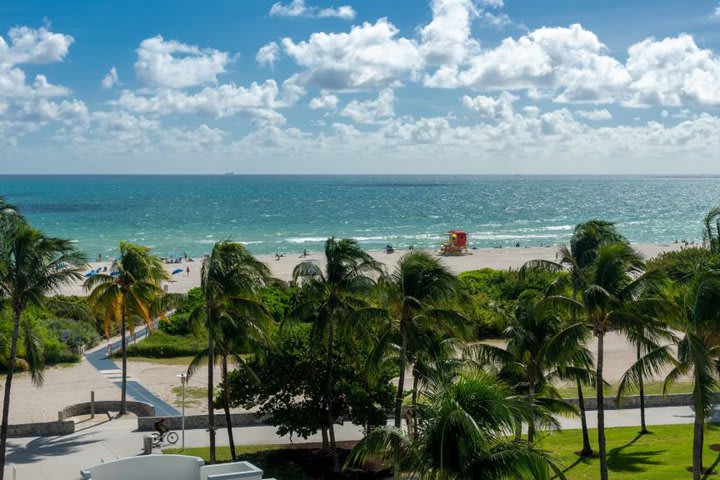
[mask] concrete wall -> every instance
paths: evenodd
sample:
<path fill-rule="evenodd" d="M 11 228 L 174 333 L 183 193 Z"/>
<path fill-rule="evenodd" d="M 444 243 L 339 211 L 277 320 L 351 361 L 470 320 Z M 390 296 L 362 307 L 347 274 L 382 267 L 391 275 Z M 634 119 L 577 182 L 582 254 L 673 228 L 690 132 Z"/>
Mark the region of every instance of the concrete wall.
<path fill-rule="evenodd" d="M 231 419 L 233 427 L 241 427 L 260 426 L 264 425 L 261 419 L 252 413 L 236 413 L 231 415 Z M 206 415 L 190 415 L 185 417 L 185 429 L 208 429 L 208 416 Z M 138 431 L 150 431 L 154 430 L 154 423 L 158 421 L 160 417 L 138 417 Z M 182 417 L 165 417 L 164 425 L 171 430 L 180 430 L 182 426 Z M 215 424 L 216 428 L 226 428 L 225 414 L 215 414 Z"/>
<path fill-rule="evenodd" d="M 692 394 L 670 394 L 665 396 L 659 395 L 645 395 L 645 405 L 647 408 L 676 406 L 692 406 Z M 620 404 L 617 403 L 614 396 L 604 398 L 604 407 L 609 410 L 616 409 L 629 409 L 640 408 L 640 396 L 635 396 L 625 397 L 620 399 Z M 585 397 L 584 400 L 586 410 L 597 410 L 597 401 L 595 397 Z M 567 402 L 577 407 L 578 403 L 577 399 L 567 399 Z M 714 403 L 720 403 L 720 392 L 714 395 Z"/>
<path fill-rule="evenodd" d="M 83 402 L 65 407 L 60 414 L 60 418 L 64 419 L 82 415 L 89 415 L 91 412 L 91 402 Z M 127 401 L 127 410 L 139 417 L 153 417 L 155 414 L 155 409 L 153 405 L 145 402 Z M 110 400 L 106 401 L 94 401 L 96 414 L 112 412 L 116 412 L 120 410 L 120 401 Z"/>
<path fill-rule="evenodd" d="M 75 423 L 72 421 L 57 421 L 53 422 L 33 423 L 8 425 L 8 437 L 29 437 L 44 436 L 67 435 L 75 432 Z"/>
<path fill-rule="evenodd" d="M 160 454 L 125 458 L 112 461 L 81 470 L 81 477 L 86 480 L 196 480 L 200 478 L 200 468 L 204 464 L 203 460 L 197 457 L 177 455 L 164 455 Z"/>

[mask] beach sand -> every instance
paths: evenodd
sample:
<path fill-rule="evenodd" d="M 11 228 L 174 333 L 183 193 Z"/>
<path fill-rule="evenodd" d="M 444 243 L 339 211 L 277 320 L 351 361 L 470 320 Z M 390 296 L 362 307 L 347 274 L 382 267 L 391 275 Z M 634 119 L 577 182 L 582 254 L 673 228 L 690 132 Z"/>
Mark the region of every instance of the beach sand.
<path fill-rule="evenodd" d="M 456 274 L 467 271 L 488 268 L 504 270 L 511 268 L 516 269 L 528 261 L 536 259 L 555 260 L 557 251 L 556 247 L 539 247 L 521 248 L 511 247 L 507 248 L 497 248 L 470 250 L 470 254 L 459 256 L 437 256 Z M 168 274 L 177 269 L 183 269 L 181 273 L 171 276 L 173 281 L 167 282 L 167 291 L 171 293 L 184 293 L 200 285 L 200 275 L 202 259 L 194 259 L 194 261 L 177 264 L 165 264 Z M 267 265 L 275 277 L 285 281 L 291 280 L 293 270 L 298 263 L 308 260 L 317 262 L 324 267 L 325 261 L 324 254 L 320 252 L 308 252 L 308 256 L 301 259 L 300 254 L 288 255 L 277 259 L 272 255 L 261 255 L 255 256 Z M 646 258 L 652 258 L 661 253 L 680 249 L 680 244 L 637 244 L 633 246 Z M 388 271 L 392 271 L 400 258 L 408 250 L 397 250 L 392 254 L 387 254 L 383 251 L 370 251 L 371 256 L 384 265 Z M 67 295 L 88 295 L 82 284 L 82 280 L 63 288 L 58 292 Z M 106 267 L 110 268 L 110 262 L 91 262 L 88 270 Z M 190 272 L 186 273 L 188 267 Z"/>

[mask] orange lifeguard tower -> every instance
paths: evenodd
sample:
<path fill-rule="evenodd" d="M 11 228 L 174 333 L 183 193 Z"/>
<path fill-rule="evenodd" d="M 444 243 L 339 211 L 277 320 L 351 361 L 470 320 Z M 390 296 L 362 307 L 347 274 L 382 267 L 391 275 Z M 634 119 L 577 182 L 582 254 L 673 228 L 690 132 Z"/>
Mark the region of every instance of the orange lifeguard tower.
<path fill-rule="evenodd" d="M 444 255 L 460 255 L 468 253 L 467 246 L 467 234 L 464 230 L 451 230 L 447 232 L 448 240 L 442 243 L 440 254 Z"/>

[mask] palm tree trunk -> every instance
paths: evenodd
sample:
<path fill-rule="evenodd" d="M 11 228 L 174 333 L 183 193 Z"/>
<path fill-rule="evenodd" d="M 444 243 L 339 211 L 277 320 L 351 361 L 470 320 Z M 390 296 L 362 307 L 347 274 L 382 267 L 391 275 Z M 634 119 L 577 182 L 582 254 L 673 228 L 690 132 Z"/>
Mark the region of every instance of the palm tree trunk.
<path fill-rule="evenodd" d="M 597 408 L 598 445 L 599 449 L 600 469 L 600 480 L 608 480 L 608 474 L 606 450 L 606 442 L 604 426 L 605 426 L 604 417 L 604 403 L 603 380 L 604 346 L 604 331 L 597 331 L 597 367 L 596 376 Z"/>
<path fill-rule="evenodd" d="M 530 411 L 530 414 L 528 422 L 528 438 L 527 436 L 528 443 L 532 445 L 534 443 L 535 429 L 535 416 L 534 395 L 534 387 L 531 385 L 528 392 L 528 399 Z"/>
<path fill-rule="evenodd" d="M 639 374 L 639 386 L 640 406 L 641 428 L 640 434 L 645 434 L 649 433 L 646 426 L 645 403 L 644 381 L 642 371 Z M 639 361 L 641 357 L 641 347 L 638 343 L 636 352 L 637 360 Z"/>
<path fill-rule="evenodd" d="M 417 418 L 416 414 L 417 402 L 418 391 L 419 385 L 418 373 L 414 368 L 413 373 L 413 385 L 411 402 L 412 408 L 412 425 L 411 436 L 414 436 L 417 428 Z M 408 425 L 409 430 L 411 425 Z"/>
<path fill-rule="evenodd" d="M 124 293 L 122 297 L 121 314 L 121 343 L 122 369 L 121 392 L 120 410 L 117 416 L 125 415 L 127 412 L 127 352 L 126 331 L 127 327 L 126 316 L 126 302 Z"/>
<path fill-rule="evenodd" d="M 333 401 L 333 341 L 334 339 L 333 324 L 332 316 L 328 324 L 327 353 L 327 372 L 325 398 L 327 418 L 327 425 L 329 437 L 330 451 L 333 463 L 333 472 L 340 472 L 338 452 L 337 454 L 336 443 L 334 428 Z"/>
<path fill-rule="evenodd" d="M 329 445 L 327 428 L 323 426 L 321 429 L 322 445 L 324 450 L 328 450 L 329 449 Z"/>
<path fill-rule="evenodd" d="M 400 368 L 395 407 L 395 428 L 401 428 L 401 415 L 404 392 L 405 371 L 407 360 L 407 346 L 408 342 L 406 329 L 401 325 L 401 340 L 400 363 Z"/>
<path fill-rule="evenodd" d="M 14 319 L 13 332 L 11 343 L 10 354 L 7 366 L 8 370 L 5 383 L 4 392 L 4 399 L 2 417 L 2 424 L 0 430 L 0 480 L 2 480 L 4 476 L 5 459 L 7 434 L 8 434 L 9 418 L 10 396 L 13 377 L 17 352 L 17 347 L 21 317 L 21 312 L 19 309 L 15 311 Z"/>
<path fill-rule="evenodd" d="M 696 404 L 693 434 L 692 473 L 693 480 L 701 480 L 702 473 L 704 433 L 703 428 L 703 415 L 702 408 L 699 408 Z"/>
<path fill-rule="evenodd" d="M 237 460 L 232 427 L 232 423 L 229 404 L 230 402 L 229 398 L 228 371 L 228 367 L 227 356 L 223 354 L 222 363 L 223 401 L 223 405 L 225 413 L 226 424 L 228 435 L 231 458 L 233 462 Z"/>
<path fill-rule="evenodd" d="M 213 337 L 212 329 L 209 329 L 208 358 L 208 392 L 207 397 L 208 403 L 209 447 L 209 463 L 212 464 L 216 462 L 216 437 L 214 415 L 214 397 L 213 393 L 214 387 L 214 380 L 213 376 L 214 372 L 214 363 L 215 343 Z"/>
<path fill-rule="evenodd" d="M 580 413 L 583 442 L 583 446 L 580 455 L 583 458 L 587 458 L 593 456 L 593 451 L 590 443 L 584 399 L 581 380 L 577 379 L 578 401 L 578 405 Z M 573 286 L 572 297 L 574 301 L 577 301 L 578 287 L 574 279 Z M 575 324 L 577 319 L 577 314 L 574 308 L 571 313 L 572 323 Z"/>
<path fill-rule="evenodd" d="M 583 446 L 580 455 L 583 458 L 587 458 L 593 456 L 593 451 L 590 443 L 584 399 L 581 380 L 576 380 L 578 395 L 578 405 L 580 414 L 583 442 Z"/>

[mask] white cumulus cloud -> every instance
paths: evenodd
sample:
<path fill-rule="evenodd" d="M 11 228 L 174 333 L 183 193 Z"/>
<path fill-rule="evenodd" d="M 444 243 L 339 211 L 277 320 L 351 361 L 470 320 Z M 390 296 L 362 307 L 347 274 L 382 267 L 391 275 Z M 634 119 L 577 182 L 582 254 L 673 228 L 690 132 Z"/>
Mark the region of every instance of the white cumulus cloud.
<path fill-rule="evenodd" d="M 101 81 L 102 88 L 107 89 L 111 88 L 119 83 L 119 79 L 116 67 L 113 66 L 109 71 L 103 78 Z"/>
<path fill-rule="evenodd" d="M 608 120 L 612 119 L 612 114 L 606 109 L 596 109 L 592 110 L 579 110 L 575 112 L 575 115 L 585 119 L 595 121 Z"/>
<path fill-rule="evenodd" d="M 508 118 L 513 116 L 513 103 L 518 100 L 518 97 L 513 95 L 508 92 L 502 92 L 498 98 L 479 95 L 474 98 L 466 95 L 461 99 L 464 106 L 488 118 Z"/>
<path fill-rule="evenodd" d="M 270 42 L 259 49 L 256 55 L 256 61 L 262 66 L 266 66 L 273 67 L 278 58 L 280 54 L 280 49 L 279 45 L 275 42 Z"/>
<path fill-rule="evenodd" d="M 321 8 L 313 6 L 307 6 L 304 0 L 293 0 L 286 4 L 279 2 L 273 4 L 269 13 L 272 16 L 297 17 L 324 18 L 336 18 L 344 20 L 353 20 L 357 14 L 351 6 L 346 5 L 335 8 Z"/>
<path fill-rule="evenodd" d="M 166 41 L 159 35 L 142 41 L 137 51 L 138 58 L 135 64 L 135 69 L 138 79 L 147 86 L 162 88 L 182 88 L 217 83 L 217 76 L 225 72 L 226 67 L 231 59 L 228 53 L 213 49 L 205 49 L 175 41 Z"/>
<path fill-rule="evenodd" d="M 307 41 L 295 42 L 289 38 L 284 38 L 282 42 L 286 54 L 298 64 L 306 69 L 300 76 L 305 83 L 312 83 L 326 90 L 376 89 L 396 85 L 422 67 L 423 59 L 414 41 L 403 38 L 396 38 L 400 30 L 383 17 L 373 24 L 366 22 L 359 26 L 355 26 L 347 33 L 313 33 Z"/>
<path fill-rule="evenodd" d="M 394 106 L 395 98 L 392 89 L 385 89 L 379 92 L 378 96 L 375 100 L 361 101 L 354 100 L 347 104 L 340 115 L 348 117 L 358 123 L 363 123 L 367 124 L 378 123 L 394 116 Z"/>
<path fill-rule="evenodd" d="M 315 110 L 323 109 L 332 110 L 336 109 L 339 102 L 339 98 L 336 95 L 330 94 L 327 92 L 322 92 L 321 96 L 311 99 L 308 105 L 310 109 Z"/>

